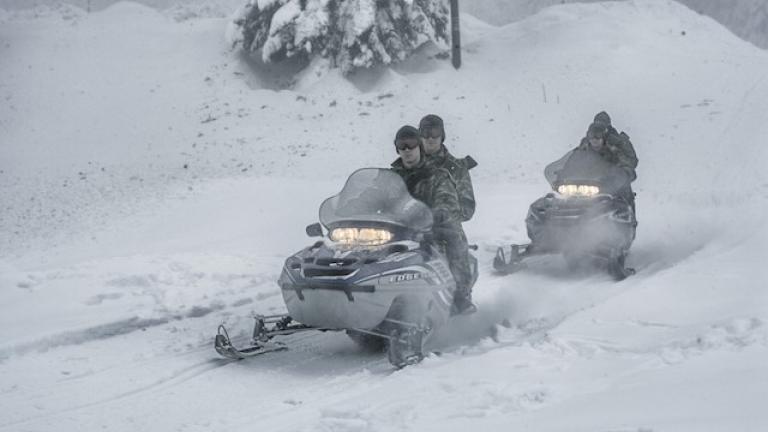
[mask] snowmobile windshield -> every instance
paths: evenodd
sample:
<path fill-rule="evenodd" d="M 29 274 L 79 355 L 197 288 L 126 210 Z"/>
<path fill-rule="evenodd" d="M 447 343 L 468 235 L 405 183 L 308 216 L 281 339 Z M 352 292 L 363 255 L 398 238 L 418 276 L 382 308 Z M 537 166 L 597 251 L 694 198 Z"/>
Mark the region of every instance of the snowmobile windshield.
<path fill-rule="evenodd" d="M 545 177 L 555 191 L 562 185 L 574 185 L 595 186 L 599 187 L 600 193 L 614 194 L 628 184 L 631 180 L 628 173 L 616 165 L 602 158 L 597 152 L 587 149 L 576 149 L 569 152 L 562 158 L 548 165 L 544 171 Z"/>
<path fill-rule="evenodd" d="M 364 168 L 356 171 L 349 177 L 340 193 L 325 200 L 320 207 L 320 221 L 326 228 L 331 229 L 343 226 L 384 225 L 400 227 L 417 232 L 427 231 L 432 227 L 433 216 L 427 205 L 415 199 L 410 195 L 402 178 L 396 173 L 388 169 L 372 168 Z"/>

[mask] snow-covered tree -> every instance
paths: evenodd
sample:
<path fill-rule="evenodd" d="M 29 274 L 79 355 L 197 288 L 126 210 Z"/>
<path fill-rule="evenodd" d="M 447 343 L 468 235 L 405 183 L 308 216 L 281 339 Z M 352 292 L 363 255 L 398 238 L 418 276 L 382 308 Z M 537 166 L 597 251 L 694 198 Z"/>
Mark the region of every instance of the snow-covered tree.
<path fill-rule="evenodd" d="M 449 8 L 446 0 L 250 0 L 241 10 L 234 22 L 234 44 L 249 52 L 260 52 L 264 62 L 276 62 L 293 56 L 320 57 L 329 59 L 332 65 L 347 73 L 357 68 L 398 62 L 408 57 L 416 48 L 429 41 L 446 47 L 449 37 Z"/>

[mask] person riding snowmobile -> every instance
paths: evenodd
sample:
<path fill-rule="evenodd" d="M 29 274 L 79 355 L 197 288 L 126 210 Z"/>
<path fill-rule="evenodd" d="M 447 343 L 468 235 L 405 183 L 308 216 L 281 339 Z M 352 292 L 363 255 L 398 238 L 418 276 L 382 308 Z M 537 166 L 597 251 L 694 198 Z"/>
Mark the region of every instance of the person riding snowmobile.
<path fill-rule="evenodd" d="M 465 314 L 475 312 L 476 306 L 472 303 L 471 292 L 471 271 L 467 240 L 460 222 L 463 216 L 456 189 L 449 172 L 442 168 L 427 165 L 422 139 L 417 128 L 406 125 L 397 130 L 394 142 L 399 157 L 391 164 L 392 170 L 402 177 L 411 195 L 426 204 L 432 211 L 434 219 L 432 230 L 435 241 L 443 247 L 452 273 L 456 282 L 456 290 L 454 294 L 454 307 L 456 314 Z"/>
<path fill-rule="evenodd" d="M 446 137 L 443 119 L 435 114 L 428 114 L 421 119 L 419 125 L 419 132 L 422 138 L 427 165 L 444 169 L 448 172 L 456 187 L 462 214 L 462 222 L 470 221 L 475 211 L 476 204 L 472 182 L 469 170 L 477 166 L 477 162 L 470 156 L 460 159 L 453 156 L 448 150 L 444 144 Z"/>
<path fill-rule="evenodd" d="M 628 135 L 624 132 L 619 133 L 611 124 L 611 118 L 604 110 L 595 115 L 593 122 L 588 128 L 586 136 L 582 139 L 580 145 L 576 148 L 583 150 L 589 148 L 598 152 L 602 158 L 624 169 L 629 175 L 632 182 L 637 178 L 636 169 L 638 161 L 635 151 Z M 635 212 L 635 194 L 632 190 L 629 183 L 618 195 L 627 201 Z"/>

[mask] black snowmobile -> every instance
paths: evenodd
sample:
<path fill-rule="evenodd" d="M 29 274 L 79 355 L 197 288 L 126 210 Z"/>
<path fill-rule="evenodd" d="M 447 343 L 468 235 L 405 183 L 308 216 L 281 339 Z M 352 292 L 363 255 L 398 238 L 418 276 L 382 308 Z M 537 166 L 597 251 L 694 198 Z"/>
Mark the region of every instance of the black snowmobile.
<path fill-rule="evenodd" d="M 625 267 L 625 260 L 635 236 L 637 223 L 633 206 L 624 197 L 628 192 L 631 179 L 627 172 L 605 160 L 596 152 L 588 148 L 579 148 L 567 153 L 564 157 L 545 168 L 545 176 L 554 191 L 537 200 L 530 206 L 526 220 L 527 231 L 531 243 L 498 248 L 493 264 L 497 271 L 504 274 L 512 273 L 524 267 L 526 259 L 535 255 L 552 254 L 562 254 L 571 269 L 597 266 L 606 270 L 617 280 L 621 280 L 634 273 L 633 269 Z"/>
<path fill-rule="evenodd" d="M 432 213 L 426 205 L 412 198 L 400 176 L 388 169 L 365 168 L 352 173 L 340 193 L 324 201 L 320 208 L 320 222 L 307 226 L 307 234 L 324 238 L 288 258 L 278 281 L 288 313 L 275 316 L 257 316 L 251 346 L 241 350 L 234 347 L 223 324 L 215 339 L 215 348 L 222 356 L 238 359 L 289 347 L 273 340 L 277 336 L 304 331 L 345 331 L 353 341 L 369 350 L 388 350 L 390 363 L 398 367 L 419 362 L 424 356 L 424 344 L 435 329 L 444 324 L 451 315 L 455 282 L 445 257 L 430 240 Z M 477 261 L 471 255 L 473 271 L 473 284 L 477 277 Z M 328 233 L 323 237 L 323 226 Z"/>

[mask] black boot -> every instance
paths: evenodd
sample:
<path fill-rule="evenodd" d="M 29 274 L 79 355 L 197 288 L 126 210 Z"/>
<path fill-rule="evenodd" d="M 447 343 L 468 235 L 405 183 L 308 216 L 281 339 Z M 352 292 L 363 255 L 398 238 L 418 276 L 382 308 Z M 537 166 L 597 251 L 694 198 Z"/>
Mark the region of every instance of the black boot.
<path fill-rule="evenodd" d="M 477 306 L 472 302 L 470 293 L 464 293 L 456 292 L 454 296 L 453 303 L 451 310 L 451 315 L 469 315 L 477 311 Z"/>

